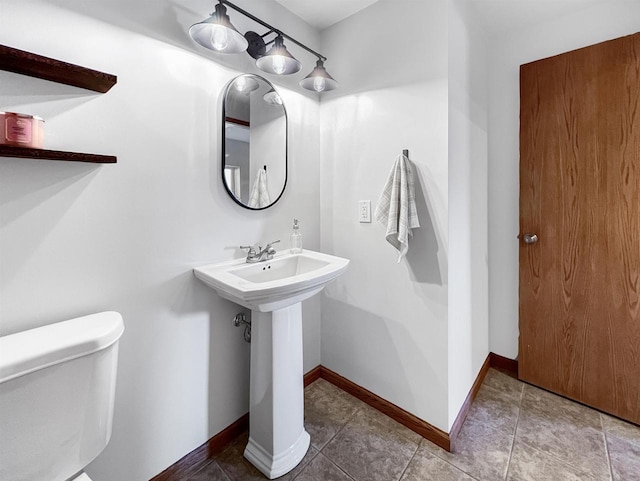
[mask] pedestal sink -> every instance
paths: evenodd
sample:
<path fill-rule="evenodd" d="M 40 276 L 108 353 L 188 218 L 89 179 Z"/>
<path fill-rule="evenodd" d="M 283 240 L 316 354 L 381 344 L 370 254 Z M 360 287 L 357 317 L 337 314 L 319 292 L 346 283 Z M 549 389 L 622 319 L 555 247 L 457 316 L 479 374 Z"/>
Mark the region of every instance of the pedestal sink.
<path fill-rule="evenodd" d="M 350 260 L 312 251 L 306 250 L 298 254 L 280 253 L 271 260 L 248 265 L 243 259 L 205 266 L 194 269 L 196 277 L 215 290 L 220 296 L 252 310 L 252 328 L 250 394 L 250 438 L 243 455 L 271 480 L 292 470 L 305 457 L 311 439 L 304 428 L 304 410 L 301 302 L 321 291 L 325 285 L 343 273 Z"/>

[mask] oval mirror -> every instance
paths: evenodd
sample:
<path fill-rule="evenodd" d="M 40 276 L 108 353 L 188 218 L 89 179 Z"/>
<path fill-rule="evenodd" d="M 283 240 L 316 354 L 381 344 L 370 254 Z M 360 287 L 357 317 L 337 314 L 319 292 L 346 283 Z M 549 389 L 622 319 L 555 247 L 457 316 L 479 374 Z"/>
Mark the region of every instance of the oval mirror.
<path fill-rule="evenodd" d="M 226 87 L 222 110 L 223 121 L 222 168 L 223 183 L 227 191 L 234 201 L 243 207 L 254 210 L 264 209 L 276 203 L 282 195 L 287 181 L 287 117 L 285 107 L 281 98 L 271 83 L 260 76 L 245 73 L 233 79 Z"/>

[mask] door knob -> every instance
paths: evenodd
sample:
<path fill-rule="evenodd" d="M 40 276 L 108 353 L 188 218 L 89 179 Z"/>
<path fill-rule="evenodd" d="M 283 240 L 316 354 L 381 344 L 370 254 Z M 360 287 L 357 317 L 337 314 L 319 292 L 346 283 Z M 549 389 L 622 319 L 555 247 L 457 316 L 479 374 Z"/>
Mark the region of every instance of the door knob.
<path fill-rule="evenodd" d="M 527 244 L 533 244 L 537 242 L 538 240 L 538 236 L 535 234 L 525 234 L 523 237 L 524 242 Z"/>

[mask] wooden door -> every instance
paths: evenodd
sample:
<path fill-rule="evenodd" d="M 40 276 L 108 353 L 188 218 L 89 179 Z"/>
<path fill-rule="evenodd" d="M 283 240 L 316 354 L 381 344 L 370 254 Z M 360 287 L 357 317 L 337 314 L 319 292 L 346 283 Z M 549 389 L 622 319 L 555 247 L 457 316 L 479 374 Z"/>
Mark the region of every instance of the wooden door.
<path fill-rule="evenodd" d="M 519 376 L 523 380 L 636 423 L 640 423 L 640 33 L 520 66 L 521 105 L 520 150 L 520 307 Z M 537 234 L 537 243 L 525 243 L 524 234 Z"/>

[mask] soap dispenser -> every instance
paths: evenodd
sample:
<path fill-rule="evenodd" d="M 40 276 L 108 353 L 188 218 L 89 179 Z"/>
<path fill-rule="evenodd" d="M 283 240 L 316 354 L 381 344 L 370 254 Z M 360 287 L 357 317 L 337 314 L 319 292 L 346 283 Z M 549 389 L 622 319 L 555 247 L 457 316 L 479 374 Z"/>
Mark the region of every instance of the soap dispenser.
<path fill-rule="evenodd" d="M 290 252 L 293 254 L 298 254 L 302 252 L 302 235 L 299 231 L 298 219 L 294 219 L 293 227 L 293 231 L 291 235 L 291 247 Z"/>

